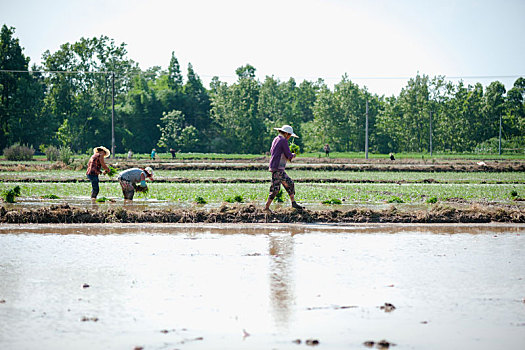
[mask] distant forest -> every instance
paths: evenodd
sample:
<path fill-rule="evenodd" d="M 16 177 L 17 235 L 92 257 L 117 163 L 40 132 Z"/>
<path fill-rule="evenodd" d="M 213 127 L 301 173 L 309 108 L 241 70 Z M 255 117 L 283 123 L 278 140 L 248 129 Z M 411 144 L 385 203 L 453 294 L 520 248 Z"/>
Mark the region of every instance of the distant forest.
<path fill-rule="evenodd" d="M 248 64 L 237 69 L 237 82 L 228 85 L 215 76 L 207 89 L 190 63 L 187 68 L 187 76 L 183 77 L 176 55 L 172 53 L 167 71 L 157 66 L 141 70 L 138 64 L 127 56 L 126 43 L 117 44 L 108 37 L 81 38 L 78 42 L 63 44 L 57 52 L 44 52 L 41 64 L 29 67 L 30 58 L 25 56 L 14 28 L 2 25 L 0 40 L 0 150 L 17 143 L 32 146 L 37 150 L 47 146 L 69 147 L 77 153 L 84 153 L 97 145 L 111 146 L 112 90 L 114 81 L 114 110 L 116 152 L 123 153 L 130 149 L 136 152 L 162 151 L 171 148 L 185 152 L 263 153 L 267 151 L 275 134 L 274 128 L 288 123 L 300 137 L 294 141 L 304 151 L 320 151 L 325 143 L 334 151 L 363 151 L 365 147 L 365 117 L 368 103 L 369 150 L 378 153 L 401 152 L 428 152 L 430 145 L 430 124 L 432 128 L 432 150 L 439 152 L 491 152 L 497 144 L 501 117 L 503 148 L 523 151 L 525 144 L 525 79 L 521 76 L 507 92 L 502 82 L 494 81 L 484 88 L 480 83 L 465 86 L 462 82 L 454 84 L 441 76 L 431 77 L 419 74 L 409 80 L 398 96 L 378 96 L 355 84 L 345 75 L 331 89 L 322 79 L 298 83 L 292 78 L 284 82 L 269 75 L 261 82 L 255 76 L 256 68 Z"/>

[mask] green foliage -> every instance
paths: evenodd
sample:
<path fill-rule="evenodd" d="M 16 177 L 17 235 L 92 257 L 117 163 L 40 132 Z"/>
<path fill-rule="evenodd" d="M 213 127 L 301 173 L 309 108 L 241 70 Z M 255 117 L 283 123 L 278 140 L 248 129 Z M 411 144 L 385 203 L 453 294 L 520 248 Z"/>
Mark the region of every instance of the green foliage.
<path fill-rule="evenodd" d="M 284 202 L 284 198 L 283 197 L 284 191 L 281 189 L 279 189 L 279 191 L 274 199 L 275 202 L 282 203 Z"/>
<path fill-rule="evenodd" d="M 7 160 L 14 161 L 25 161 L 33 159 L 34 149 L 30 147 L 16 143 L 16 144 L 6 148 L 3 150 L 3 154 Z"/>
<path fill-rule="evenodd" d="M 290 148 L 291 152 L 296 154 L 296 156 L 300 154 L 300 147 L 297 145 L 293 143 L 290 146 Z"/>
<path fill-rule="evenodd" d="M 111 201 L 112 200 L 108 198 L 103 196 L 103 197 L 98 198 L 97 197 L 96 202 L 101 203 L 103 203 L 107 201 Z"/>
<path fill-rule="evenodd" d="M 49 146 L 44 148 L 44 152 L 46 155 L 46 159 L 49 161 L 57 161 L 59 157 L 60 153 L 58 148 L 54 146 Z"/>
<path fill-rule="evenodd" d="M 431 197 L 429 197 L 426 201 L 426 203 L 428 203 L 432 204 L 437 203 L 438 200 L 437 197 L 433 196 Z"/>
<path fill-rule="evenodd" d="M 236 195 L 232 197 L 227 197 L 225 200 L 225 202 L 232 203 L 238 202 L 239 203 L 243 203 L 244 199 L 243 199 L 242 195 Z"/>
<path fill-rule="evenodd" d="M 199 196 L 195 197 L 195 202 L 198 204 L 206 204 L 207 202 L 203 197 Z"/>
<path fill-rule="evenodd" d="M 262 83 L 255 77 L 256 68 L 248 64 L 237 69 L 237 82 L 228 84 L 214 77 L 207 91 L 192 65 L 188 64 L 186 79 L 182 76 L 179 63 L 172 51 L 167 71 L 155 66 L 141 72 L 137 64 L 127 57 L 126 43 L 117 44 L 106 36 L 83 38 L 73 43 L 63 43 L 56 52 L 45 51 L 40 70 L 80 72 L 76 74 L 42 74 L 29 70 L 29 58 L 25 56 L 14 29 L 3 25 L 0 34 L 0 70 L 17 70 L 23 73 L 0 72 L 0 150 L 15 143 L 31 145 L 63 145 L 78 153 L 93 147 L 93 141 L 109 144 L 111 137 L 111 107 L 112 83 L 115 83 L 115 139 L 117 149 L 145 153 L 157 146 L 180 149 L 185 152 L 215 152 L 259 154 L 267 151 L 275 134 L 274 127 L 289 123 L 301 137 L 295 141 L 302 151 L 319 152 L 327 142 L 334 152 L 350 151 L 363 152 L 365 143 L 364 128 L 367 102 L 370 151 L 387 154 L 391 152 L 429 152 L 430 121 L 432 121 L 433 152 L 471 152 L 476 150 L 496 153 L 500 116 L 502 120 L 502 148 L 506 152 L 522 153 L 525 146 L 525 78 L 519 77 L 507 92 L 502 82 L 494 81 L 485 87 L 479 83 L 465 86 L 463 82 L 454 83 L 441 76 L 432 77 L 418 74 L 409 80 L 398 96 L 383 97 L 371 94 L 366 87 L 360 87 L 345 76 L 331 88 L 321 80 L 303 81 L 299 86 L 292 77 L 285 82 L 268 75 Z M 106 74 L 84 74 L 88 72 L 115 72 Z"/>
<path fill-rule="evenodd" d="M 42 196 L 41 197 L 41 198 L 46 199 L 60 199 L 60 197 L 54 194 L 47 194 Z"/>
<path fill-rule="evenodd" d="M 18 185 L 13 188 L 2 191 L 2 197 L 6 203 L 15 203 L 15 199 L 18 195 L 19 197 L 21 193 L 20 187 Z"/>
<path fill-rule="evenodd" d="M 511 191 L 511 197 L 516 198 L 514 197 L 518 197 L 518 192 L 516 190 L 512 190 L 514 191 Z"/>
<path fill-rule="evenodd" d="M 391 203 L 404 203 L 404 202 L 401 198 L 397 196 L 394 196 L 392 197 L 386 202 Z"/>
<path fill-rule="evenodd" d="M 73 153 L 70 147 L 68 146 L 61 146 L 59 150 L 59 160 L 63 162 L 63 163 L 67 165 L 71 164 L 72 160 Z"/>
<path fill-rule="evenodd" d="M 111 170 L 105 175 L 109 175 L 107 176 L 112 177 L 116 175 L 118 171 L 117 169 L 113 167 L 108 165 L 108 168 Z"/>
<path fill-rule="evenodd" d="M 342 203 L 343 202 L 339 199 L 335 198 L 331 199 L 322 201 L 322 204 L 333 205 L 341 205 Z"/>

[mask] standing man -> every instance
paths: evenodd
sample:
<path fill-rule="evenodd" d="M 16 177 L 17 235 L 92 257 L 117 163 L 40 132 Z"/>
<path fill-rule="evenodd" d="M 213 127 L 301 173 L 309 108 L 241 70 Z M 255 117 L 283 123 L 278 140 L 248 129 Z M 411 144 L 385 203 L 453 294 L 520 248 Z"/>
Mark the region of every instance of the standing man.
<path fill-rule="evenodd" d="M 325 144 L 324 149 L 326 156 L 327 157 L 329 157 L 330 152 L 330 148 L 329 144 Z"/>
<path fill-rule="evenodd" d="M 289 195 L 293 208 L 300 210 L 304 208 L 295 202 L 295 194 L 294 181 L 285 173 L 285 168 L 287 161 L 291 161 L 296 155 L 290 151 L 288 140 L 292 137 L 299 138 L 293 131 L 292 127 L 288 125 L 284 125 L 282 128 L 273 128 L 279 132 L 279 135 L 274 138 L 270 151 L 271 155 L 269 166 L 269 169 L 272 173 L 272 182 L 268 199 L 265 206 L 265 210 L 271 212 L 269 208 L 273 200 L 279 192 L 281 184 L 282 184 Z"/>
<path fill-rule="evenodd" d="M 110 152 L 105 146 L 94 147 L 93 152 L 94 154 L 90 157 L 86 174 L 92 185 L 91 198 L 94 202 L 96 199 L 99 192 L 99 180 L 98 176 L 101 174 L 101 168 L 103 168 L 107 174 L 110 170 L 109 167 L 104 163 L 104 158 L 110 156 Z"/>
<path fill-rule="evenodd" d="M 156 149 L 154 149 L 156 148 L 152 149 L 151 154 L 150 153 L 151 160 L 155 160 L 156 154 Z"/>

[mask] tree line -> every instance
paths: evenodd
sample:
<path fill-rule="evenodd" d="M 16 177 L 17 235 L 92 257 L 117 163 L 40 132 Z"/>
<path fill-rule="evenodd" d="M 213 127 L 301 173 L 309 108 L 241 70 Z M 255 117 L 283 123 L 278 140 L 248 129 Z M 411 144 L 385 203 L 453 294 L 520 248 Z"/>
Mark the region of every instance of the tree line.
<path fill-rule="evenodd" d="M 148 152 L 153 148 L 166 150 L 172 148 L 185 152 L 266 153 L 275 134 L 273 128 L 290 123 L 300 138 L 294 141 L 304 151 L 320 151 L 325 143 L 334 151 L 363 151 L 365 147 L 365 119 L 368 115 L 370 152 L 428 152 L 430 145 L 430 129 L 432 124 L 432 145 L 434 151 L 466 152 L 489 149 L 496 142 L 501 118 L 502 136 L 507 147 L 521 149 L 525 146 L 525 78 L 519 77 L 508 92 L 500 81 L 491 82 L 488 86 L 453 83 L 440 76 L 417 75 L 409 80 L 398 96 L 379 96 L 354 83 L 345 75 L 331 88 L 322 80 L 297 82 L 292 78 L 284 82 L 270 75 L 260 82 L 255 76 L 256 68 L 248 64 L 236 69 L 237 81 L 229 85 L 215 76 L 207 89 L 190 63 L 185 78 L 174 52 L 165 71 L 157 66 L 141 70 L 138 64 L 127 56 L 126 43 L 117 44 L 108 37 L 81 38 L 78 42 L 64 44 L 55 52 L 45 51 L 40 65 L 29 66 L 30 59 L 25 55 L 13 28 L 3 25 L 0 35 L 0 149 L 18 143 L 35 147 L 56 146 L 69 147 L 76 152 L 84 153 L 95 145 L 111 145 L 112 97 L 114 101 L 115 140 L 117 152 Z"/>

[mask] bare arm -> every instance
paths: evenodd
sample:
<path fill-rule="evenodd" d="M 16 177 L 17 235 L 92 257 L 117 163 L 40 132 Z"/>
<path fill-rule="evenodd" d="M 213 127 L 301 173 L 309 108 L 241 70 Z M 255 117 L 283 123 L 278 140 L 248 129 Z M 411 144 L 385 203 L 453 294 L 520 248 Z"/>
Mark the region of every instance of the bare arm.
<path fill-rule="evenodd" d="M 102 168 L 103 168 L 107 171 L 105 172 L 108 172 L 110 171 L 109 167 L 105 164 L 104 157 L 105 156 L 101 156 L 100 159 L 101 164 Z"/>

